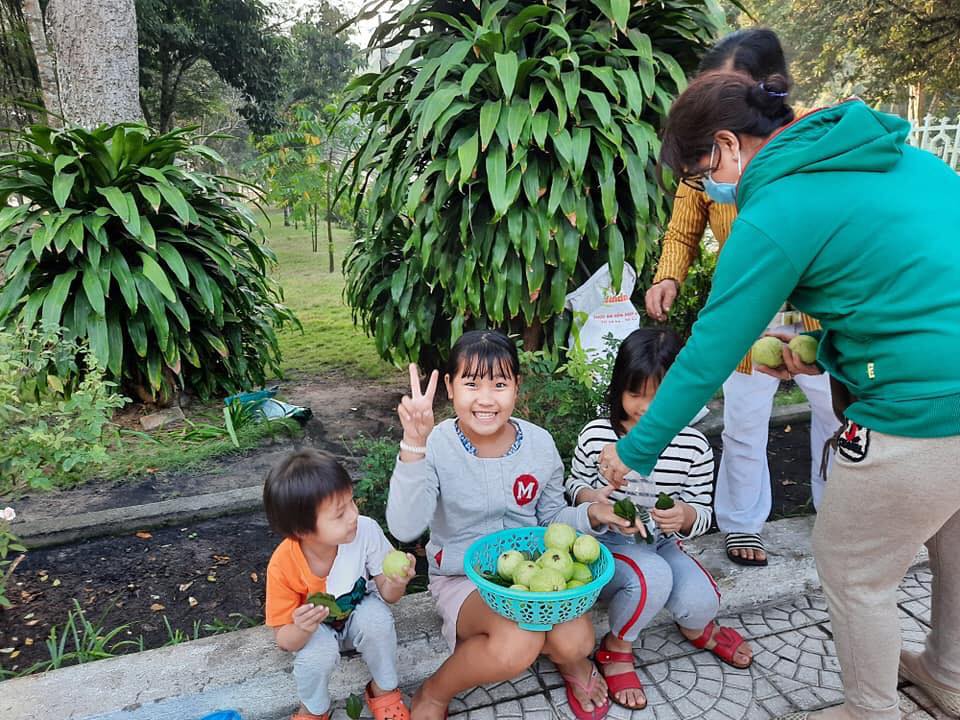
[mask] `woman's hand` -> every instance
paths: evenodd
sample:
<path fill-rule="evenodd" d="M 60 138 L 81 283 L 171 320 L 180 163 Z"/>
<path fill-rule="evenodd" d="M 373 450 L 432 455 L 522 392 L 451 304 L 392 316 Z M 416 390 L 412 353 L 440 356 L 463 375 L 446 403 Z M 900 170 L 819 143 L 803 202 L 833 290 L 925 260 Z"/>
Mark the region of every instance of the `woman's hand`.
<path fill-rule="evenodd" d="M 397 410 L 403 430 L 403 442 L 414 447 L 422 447 L 426 445 L 427 439 L 434 426 L 433 403 L 439 376 L 438 371 L 434 370 L 431 374 L 425 391 L 421 391 L 421 387 L 418 368 L 416 364 L 410 363 L 409 369 L 411 388 L 411 394 L 403 396 Z M 415 461 L 421 458 L 422 454 L 401 451 L 400 460 L 406 462 Z"/>
<path fill-rule="evenodd" d="M 788 343 L 796 334 L 784 333 L 765 333 L 765 337 L 775 337 L 783 342 L 782 354 L 784 363 L 781 367 L 774 368 L 754 363 L 754 368 L 759 372 L 770 375 L 781 380 L 790 380 L 797 375 L 820 375 L 823 371 L 815 364 L 807 364 L 802 361 L 797 353 L 795 353 L 789 348 Z"/>
<path fill-rule="evenodd" d="M 648 316 L 660 322 L 664 322 L 678 294 L 679 282 L 670 277 L 651 286 L 645 294 L 645 308 Z"/>
<path fill-rule="evenodd" d="M 630 472 L 630 468 L 625 465 L 619 458 L 616 448 L 616 443 L 609 443 L 603 447 L 600 454 L 598 468 L 600 473 L 614 489 L 621 489 L 626 483 L 625 476 Z"/>

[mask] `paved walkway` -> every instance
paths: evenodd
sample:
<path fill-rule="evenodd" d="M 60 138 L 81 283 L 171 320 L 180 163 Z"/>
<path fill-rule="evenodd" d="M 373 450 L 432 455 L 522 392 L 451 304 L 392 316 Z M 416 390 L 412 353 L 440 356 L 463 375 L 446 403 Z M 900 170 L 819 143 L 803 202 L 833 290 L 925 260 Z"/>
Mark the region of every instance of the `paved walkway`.
<path fill-rule="evenodd" d="M 663 627 L 644 633 L 634 648 L 650 705 L 642 711 L 632 711 L 613 705 L 608 717 L 614 720 L 696 720 L 763 720 L 796 710 L 811 710 L 841 702 L 842 688 L 825 601 L 820 593 L 810 593 L 786 603 L 776 604 L 721 618 L 725 624 L 733 626 L 754 644 L 755 661 L 747 671 L 724 665 L 710 653 L 695 650 L 673 627 Z M 561 678 L 549 661 L 543 661 L 515 681 L 479 688 L 456 699 L 450 709 L 451 716 L 464 720 L 570 720 Z M 901 628 L 906 647 L 919 650 L 928 629 L 930 610 L 930 573 L 924 566 L 908 574 L 900 590 Z M 901 705 L 906 720 L 947 719 L 919 689 L 906 684 L 901 690 Z M 331 720 L 348 720 L 340 703 Z"/>

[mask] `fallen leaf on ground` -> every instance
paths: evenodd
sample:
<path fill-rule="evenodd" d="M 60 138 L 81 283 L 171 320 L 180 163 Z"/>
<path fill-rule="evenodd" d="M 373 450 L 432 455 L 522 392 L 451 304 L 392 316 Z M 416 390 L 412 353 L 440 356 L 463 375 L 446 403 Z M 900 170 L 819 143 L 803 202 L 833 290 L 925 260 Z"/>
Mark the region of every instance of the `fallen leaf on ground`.
<path fill-rule="evenodd" d="M 186 592 L 192 585 L 194 581 L 188 581 L 190 582 L 183 583 L 178 586 L 180 592 Z"/>
<path fill-rule="evenodd" d="M 796 481 L 788 480 L 784 480 L 780 483 L 784 486 L 790 486 L 795 485 L 798 483 Z"/>
<path fill-rule="evenodd" d="M 258 583 L 259 579 L 258 573 L 254 572 L 250 572 L 250 578 L 254 583 Z"/>
<path fill-rule="evenodd" d="M 191 608 L 195 607 L 199 604 L 195 597 L 190 596 L 188 599 L 188 603 Z"/>
<path fill-rule="evenodd" d="M 211 574 L 206 577 L 207 581 L 213 583 L 217 581 L 217 578 L 215 574 Z"/>
<path fill-rule="evenodd" d="M 152 534 L 148 532 L 144 531 L 140 531 L 136 533 L 135 532 L 135 536 L 139 538 L 144 540 L 152 538 Z"/>
<path fill-rule="evenodd" d="M 783 432 L 786 433 L 788 433 L 792 431 L 792 426 L 790 425 L 786 425 L 784 428 Z"/>
<path fill-rule="evenodd" d="M 52 584 L 53 587 L 57 587 L 61 585 L 61 583 L 60 579 L 54 579 L 53 583 Z"/>
<path fill-rule="evenodd" d="M 229 563 L 231 558 L 225 555 L 218 555 L 214 554 L 212 556 L 215 561 L 217 565 Z"/>
<path fill-rule="evenodd" d="M 165 605 L 158 603 L 153 603 L 150 607 L 151 611 L 157 612 L 161 611 L 165 609 Z"/>

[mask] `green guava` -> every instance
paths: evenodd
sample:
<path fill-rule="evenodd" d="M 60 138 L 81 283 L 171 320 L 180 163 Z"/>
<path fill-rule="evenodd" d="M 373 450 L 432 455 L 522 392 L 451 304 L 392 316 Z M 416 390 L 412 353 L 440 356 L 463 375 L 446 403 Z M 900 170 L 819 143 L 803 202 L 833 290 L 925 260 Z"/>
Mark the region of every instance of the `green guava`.
<path fill-rule="evenodd" d="M 600 557 L 600 546 L 598 541 L 591 535 L 579 535 L 573 545 L 573 555 L 578 562 L 588 564 L 595 562 Z"/>
<path fill-rule="evenodd" d="M 565 582 L 569 580 L 573 577 L 573 560 L 568 552 L 554 548 L 548 548 L 538 562 L 541 568 L 556 570 L 563 576 Z"/>
<path fill-rule="evenodd" d="M 771 368 L 777 368 L 783 365 L 782 350 L 783 345 L 782 341 L 777 338 L 768 336 L 761 338 L 752 345 L 751 357 L 753 364 L 762 365 Z"/>
<path fill-rule="evenodd" d="M 568 581 L 566 585 L 566 589 L 572 589 L 586 585 L 583 581 L 575 580 L 576 579 Z"/>
<path fill-rule="evenodd" d="M 400 579 L 405 577 L 410 565 L 410 561 L 406 553 L 398 550 L 393 550 L 385 556 L 382 566 L 383 574 L 387 577 L 393 579 Z"/>
<path fill-rule="evenodd" d="M 566 588 L 566 580 L 562 574 L 554 569 L 546 568 L 539 568 L 532 578 L 529 587 L 532 592 L 553 592 L 562 590 Z"/>
<path fill-rule="evenodd" d="M 592 581 L 593 579 L 592 572 L 588 566 L 580 562 L 575 562 L 573 565 L 573 574 L 572 579 L 585 583 Z"/>
<path fill-rule="evenodd" d="M 512 580 L 515 572 L 520 563 L 524 562 L 524 556 L 519 551 L 511 550 L 503 553 L 498 557 L 497 564 L 497 571 L 500 576 L 507 580 Z"/>
<path fill-rule="evenodd" d="M 528 587 L 533 574 L 536 573 L 539 567 L 535 562 L 529 561 L 523 561 L 516 567 L 513 577 L 514 583 Z"/>
<path fill-rule="evenodd" d="M 544 541 L 547 548 L 553 548 L 568 552 L 574 543 L 577 537 L 576 532 L 571 526 L 563 523 L 552 523 L 548 525 L 545 535 Z"/>
<path fill-rule="evenodd" d="M 808 335 L 798 335 L 791 339 L 788 345 L 791 350 L 799 356 L 801 361 L 806 364 L 811 364 L 815 363 L 817 356 L 818 342 L 815 337 Z"/>
<path fill-rule="evenodd" d="M 515 585 L 511 585 L 509 589 L 516 590 L 524 592 L 528 592 L 529 588 L 525 585 L 519 584 L 513 584 Z"/>

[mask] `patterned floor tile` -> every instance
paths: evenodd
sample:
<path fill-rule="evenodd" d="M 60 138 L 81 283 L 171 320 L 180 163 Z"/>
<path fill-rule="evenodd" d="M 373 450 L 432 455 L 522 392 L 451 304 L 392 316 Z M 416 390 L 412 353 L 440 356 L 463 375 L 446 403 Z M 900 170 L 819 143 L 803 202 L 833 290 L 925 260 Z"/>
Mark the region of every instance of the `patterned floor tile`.
<path fill-rule="evenodd" d="M 930 624 L 930 599 L 932 575 L 928 569 L 918 569 L 905 577 L 898 590 L 898 602 L 901 608 L 907 611 L 913 616 L 926 624 Z"/>
<path fill-rule="evenodd" d="M 902 693 L 915 703 L 918 707 L 923 709 L 927 714 L 927 716 L 936 720 L 952 720 L 952 717 L 943 712 L 929 696 L 921 688 L 911 685 L 909 685 L 903 688 Z"/>

